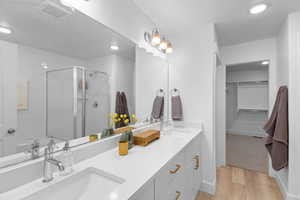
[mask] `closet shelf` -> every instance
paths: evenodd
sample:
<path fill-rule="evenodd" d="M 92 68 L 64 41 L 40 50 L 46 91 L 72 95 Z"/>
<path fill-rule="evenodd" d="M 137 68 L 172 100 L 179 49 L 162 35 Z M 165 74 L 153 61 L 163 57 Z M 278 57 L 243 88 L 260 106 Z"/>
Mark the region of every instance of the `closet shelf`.
<path fill-rule="evenodd" d="M 255 112 L 268 112 L 268 109 L 266 108 L 238 108 L 238 113 L 240 111 Z"/>

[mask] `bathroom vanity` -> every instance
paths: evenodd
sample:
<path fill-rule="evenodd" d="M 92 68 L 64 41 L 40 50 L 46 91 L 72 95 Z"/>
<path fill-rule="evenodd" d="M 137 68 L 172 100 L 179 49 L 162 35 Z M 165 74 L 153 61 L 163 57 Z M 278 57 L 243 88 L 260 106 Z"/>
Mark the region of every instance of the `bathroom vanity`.
<path fill-rule="evenodd" d="M 201 180 L 201 157 L 200 152 L 201 134 L 202 130 L 199 128 L 169 128 L 163 132 L 161 138 L 145 147 L 136 146 L 130 150 L 128 156 L 119 156 L 117 147 L 75 164 L 73 173 L 66 176 L 60 176 L 58 172 L 54 174 L 54 180 L 48 183 L 43 183 L 41 178 L 1 194 L 0 195 L 1 200 L 7 199 L 12 200 L 22 199 L 31 200 L 44 199 L 42 200 L 59 199 L 67 199 L 71 200 L 75 199 L 128 200 L 126 199 L 135 200 L 191 200 L 195 198 L 200 188 Z"/>

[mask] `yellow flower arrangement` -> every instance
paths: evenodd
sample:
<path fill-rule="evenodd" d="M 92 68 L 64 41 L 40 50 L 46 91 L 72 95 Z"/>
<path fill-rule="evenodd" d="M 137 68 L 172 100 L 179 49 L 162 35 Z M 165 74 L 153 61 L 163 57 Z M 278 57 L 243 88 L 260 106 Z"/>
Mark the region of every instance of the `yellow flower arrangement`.
<path fill-rule="evenodd" d="M 114 123 L 117 123 L 122 122 L 126 125 L 127 125 L 131 124 L 129 122 L 131 121 L 132 124 L 135 124 L 138 120 L 138 119 L 135 114 L 132 114 L 131 117 L 126 114 L 122 114 L 114 113 L 109 115 L 110 123 L 111 128 L 112 128 Z"/>

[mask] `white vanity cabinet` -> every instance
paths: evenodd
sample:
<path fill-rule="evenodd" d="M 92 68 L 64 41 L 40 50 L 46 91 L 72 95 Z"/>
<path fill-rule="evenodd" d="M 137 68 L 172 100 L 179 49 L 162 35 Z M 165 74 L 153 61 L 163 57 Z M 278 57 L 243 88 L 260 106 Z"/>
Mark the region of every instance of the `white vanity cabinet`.
<path fill-rule="evenodd" d="M 155 198 L 155 192 L 154 183 L 154 179 L 152 179 L 149 181 L 140 189 L 129 199 L 131 200 L 154 200 Z"/>
<path fill-rule="evenodd" d="M 200 188 L 201 182 L 202 180 L 200 164 L 200 150 L 201 152 L 200 145 L 200 137 L 197 137 L 197 138 L 193 140 L 189 146 L 187 148 L 185 152 L 186 152 L 185 159 L 186 157 L 186 164 L 187 168 L 186 172 L 186 176 L 185 193 L 188 197 L 184 199 L 190 200 L 189 199 L 193 200 L 196 196 Z"/>
<path fill-rule="evenodd" d="M 185 183 L 185 173 L 186 175 L 184 164 L 185 166 L 185 156 L 184 151 L 181 151 L 176 157 L 171 160 L 160 170 L 156 176 L 155 181 L 155 200 L 172 200 L 176 199 L 176 196 L 182 196 L 183 194 L 184 187 Z"/>
<path fill-rule="evenodd" d="M 168 200 L 194 200 L 200 188 L 201 181 L 200 158 L 200 135 L 195 138 L 161 169 L 154 177 L 152 184 L 146 184 L 143 189 L 138 191 L 130 200 Z M 153 193 L 150 192 L 153 191 Z"/>

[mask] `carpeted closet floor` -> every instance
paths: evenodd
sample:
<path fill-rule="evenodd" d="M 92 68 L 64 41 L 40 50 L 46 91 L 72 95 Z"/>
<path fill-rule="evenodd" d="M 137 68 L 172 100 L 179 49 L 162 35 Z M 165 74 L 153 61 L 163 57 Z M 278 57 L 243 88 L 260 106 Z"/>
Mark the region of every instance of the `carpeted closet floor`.
<path fill-rule="evenodd" d="M 258 138 L 254 137 L 237 135 L 227 134 L 226 149 L 226 153 L 227 165 L 256 171 L 264 173 L 267 173 L 268 169 L 268 160 L 267 151 L 264 145 L 264 138 Z"/>

